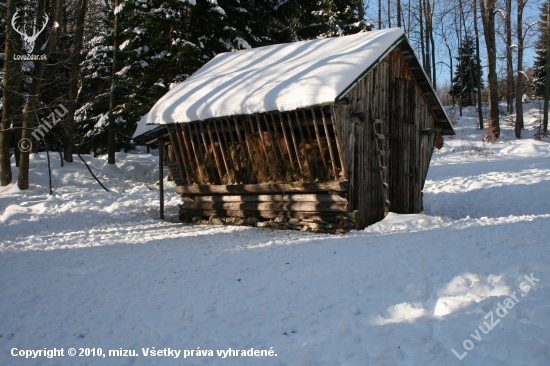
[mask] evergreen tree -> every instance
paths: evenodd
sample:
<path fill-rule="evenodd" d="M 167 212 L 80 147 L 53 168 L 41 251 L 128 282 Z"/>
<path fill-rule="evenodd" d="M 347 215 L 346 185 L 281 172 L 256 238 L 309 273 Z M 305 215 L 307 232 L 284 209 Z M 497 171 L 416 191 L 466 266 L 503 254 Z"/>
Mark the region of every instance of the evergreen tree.
<path fill-rule="evenodd" d="M 544 4 L 541 8 L 541 12 L 539 26 L 539 38 L 536 43 L 536 53 L 533 70 L 534 71 L 532 80 L 534 93 L 536 97 L 544 98 L 544 94 L 546 78 L 546 40 L 547 18 L 547 12 L 548 4 Z"/>
<path fill-rule="evenodd" d="M 459 56 L 456 58 L 457 64 L 454 78 L 452 80 L 452 86 L 449 94 L 453 96 L 457 99 L 460 106 L 464 107 L 474 105 L 475 97 L 477 90 L 477 82 L 478 72 L 480 77 L 482 76 L 482 70 L 476 62 L 475 51 L 475 45 L 472 38 L 467 34 L 461 47 L 458 48 Z M 480 85 L 483 89 L 483 84 Z"/>
<path fill-rule="evenodd" d="M 122 3 L 121 37 L 119 51 L 119 71 L 116 76 L 116 101 L 118 106 L 114 112 L 117 123 L 117 147 L 128 149 L 132 147 L 130 139 L 140 118 L 174 85 L 183 81 L 218 54 L 242 49 L 323 37 L 351 34 L 368 28 L 358 17 L 361 1 L 325 0 L 310 0 L 290 1 L 268 0 L 127 0 Z M 81 64 L 85 90 L 93 91 L 81 99 L 82 105 L 77 119 L 81 134 L 85 136 L 79 144 L 86 150 L 104 154 L 106 145 L 109 90 L 112 58 L 112 35 L 110 31 L 96 35 L 88 44 L 86 56 Z M 103 18 L 102 29 L 112 30 L 111 17 Z"/>

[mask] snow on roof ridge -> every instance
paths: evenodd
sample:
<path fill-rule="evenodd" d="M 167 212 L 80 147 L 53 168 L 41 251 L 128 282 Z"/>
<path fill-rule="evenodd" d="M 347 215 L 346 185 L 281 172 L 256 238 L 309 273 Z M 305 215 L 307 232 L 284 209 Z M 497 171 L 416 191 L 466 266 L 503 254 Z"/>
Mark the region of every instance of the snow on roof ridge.
<path fill-rule="evenodd" d="M 333 37 L 331 38 L 321 38 L 310 40 L 299 41 L 290 43 L 269 45 L 260 47 L 229 52 L 220 53 L 213 59 L 210 61 L 214 61 L 218 57 L 225 55 L 233 55 L 237 53 L 243 54 L 256 51 L 279 47 L 284 47 L 288 45 L 306 44 L 307 43 L 312 44 L 318 42 L 330 42 L 341 37 Z M 395 27 L 378 31 L 362 32 L 347 36 L 345 37 L 353 37 L 373 34 L 377 32 L 383 32 L 392 29 L 396 29 Z M 196 80 L 206 76 L 200 71 L 204 68 L 201 68 L 191 76 L 187 80 Z M 324 54 L 319 56 L 302 58 L 303 61 L 309 61 L 324 58 Z M 256 68 L 248 68 L 246 69 L 252 71 L 271 67 L 271 64 Z M 340 54 L 349 49 L 353 46 L 350 46 L 346 48 L 338 51 L 337 54 Z M 298 61 L 295 59 L 282 62 L 281 64 L 286 64 Z M 234 71 L 230 71 L 225 74 L 216 74 L 222 76 L 238 72 L 239 70 Z M 370 40 L 374 37 L 370 37 L 366 40 Z"/>
<path fill-rule="evenodd" d="M 286 111 L 318 105 L 333 103 L 341 93 L 348 89 L 388 52 L 401 39 L 406 36 L 400 27 L 345 36 L 273 45 L 218 55 L 188 79 L 171 90 L 156 103 L 146 117 L 146 124 L 160 124 L 183 123 L 212 118 L 259 113 L 270 111 Z"/>

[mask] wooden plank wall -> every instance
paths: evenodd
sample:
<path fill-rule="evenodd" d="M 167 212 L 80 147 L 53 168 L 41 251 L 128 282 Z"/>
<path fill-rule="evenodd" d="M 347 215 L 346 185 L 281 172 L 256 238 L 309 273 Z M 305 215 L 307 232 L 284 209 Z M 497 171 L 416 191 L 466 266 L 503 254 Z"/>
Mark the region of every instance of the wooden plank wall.
<path fill-rule="evenodd" d="M 384 200 L 374 135 L 374 119 L 383 119 L 382 133 L 386 136 L 385 145 L 389 160 L 390 211 L 401 213 L 420 212 L 422 204 L 421 193 L 425 181 L 433 147 L 434 138 L 432 134 L 422 135 L 420 130 L 434 127 L 434 119 L 406 62 L 397 48 L 368 74 L 346 95 L 348 104 L 336 104 L 333 108 L 337 131 L 341 138 L 344 163 L 347 171 L 350 184 L 349 191 L 350 208 L 359 211 L 365 225 L 369 225 L 381 220 L 384 216 Z M 353 114 L 362 113 L 364 117 L 364 122 L 351 119 Z"/>
<path fill-rule="evenodd" d="M 422 209 L 422 192 L 426 178 L 435 140 L 435 120 L 417 84 L 406 79 L 396 78 L 392 83 L 391 105 L 392 115 L 389 122 L 388 144 L 390 159 L 389 159 L 391 210 L 397 213 L 419 213 Z"/>

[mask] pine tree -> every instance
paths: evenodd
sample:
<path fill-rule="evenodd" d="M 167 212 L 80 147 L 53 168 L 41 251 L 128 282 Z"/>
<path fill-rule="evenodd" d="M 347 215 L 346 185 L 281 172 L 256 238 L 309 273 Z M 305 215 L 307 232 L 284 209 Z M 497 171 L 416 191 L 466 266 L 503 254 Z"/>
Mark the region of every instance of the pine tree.
<path fill-rule="evenodd" d="M 458 49 L 459 55 L 456 59 L 457 64 L 454 78 L 452 80 L 452 86 L 449 94 L 456 98 L 462 107 L 470 106 L 475 104 L 475 95 L 477 92 L 477 77 L 482 75 L 482 71 L 476 61 L 475 50 L 475 44 L 470 36 L 466 34 L 463 45 Z M 480 85 L 483 89 L 483 84 Z"/>
<path fill-rule="evenodd" d="M 544 94 L 546 78 L 546 40 L 547 18 L 547 10 L 548 4 L 544 4 L 541 8 L 541 12 L 539 26 L 539 38 L 536 43 L 536 53 L 533 70 L 534 72 L 532 81 L 533 85 L 533 91 L 536 97 L 544 98 Z"/>
<path fill-rule="evenodd" d="M 183 81 L 218 54 L 249 48 L 316 38 L 356 33 L 368 28 L 359 17 L 360 0 L 347 1 L 339 0 L 304 0 L 296 1 L 260 0 L 125 0 L 121 12 L 122 17 L 117 80 L 117 107 L 113 112 L 116 121 L 117 147 L 128 149 L 132 148 L 130 139 L 140 118 L 174 85 Z M 108 97 L 112 51 L 112 32 L 97 34 L 87 45 L 87 55 L 81 64 L 84 83 L 83 92 L 94 91 L 80 98 L 81 106 L 78 117 L 80 133 L 85 136 L 79 144 L 83 149 L 97 153 L 105 153 L 106 130 L 105 123 L 108 110 Z M 106 24 L 100 29 L 113 29 L 109 15 L 103 20 Z"/>

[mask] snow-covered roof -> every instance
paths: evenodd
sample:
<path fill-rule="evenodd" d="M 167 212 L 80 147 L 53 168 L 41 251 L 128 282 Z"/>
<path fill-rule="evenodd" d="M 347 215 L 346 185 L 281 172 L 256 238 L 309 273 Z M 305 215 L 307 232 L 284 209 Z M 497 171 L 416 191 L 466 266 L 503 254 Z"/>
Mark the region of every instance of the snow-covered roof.
<path fill-rule="evenodd" d="M 314 106 L 332 104 L 342 97 L 363 77 L 400 43 L 404 42 L 403 53 L 408 62 L 415 65 L 413 72 L 424 94 L 444 132 L 454 134 L 448 119 L 423 69 L 415 66 L 419 63 L 401 27 L 339 37 L 289 43 L 219 54 L 185 81 L 177 85 L 160 99 L 144 118 L 147 125 L 158 125 L 190 122 L 207 119 L 276 111 L 289 111 Z"/>
<path fill-rule="evenodd" d="M 220 54 L 200 69 L 184 82 L 174 87 L 155 104 L 147 116 L 147 124 L 159 124 L 182 123 L 218 117 L 258 113 L 277 110 L 286 111 L 317 105 L 334 103 L 338 96 L 347 91 L 364 72 L 375 64 L 400 40 L 404 37 L 404 33 L 399 27 L 347 36 L 282 44 Z"/>
<path fill-rule="evenodd" d="M 148 125 L 146 124 L 148 113 L 141 118 L 135 131 L 132 137 L 132 139 L 134 139 L 140 136 L 148 134 L 160 128 L 163 128 L 158 125 Z"/>

